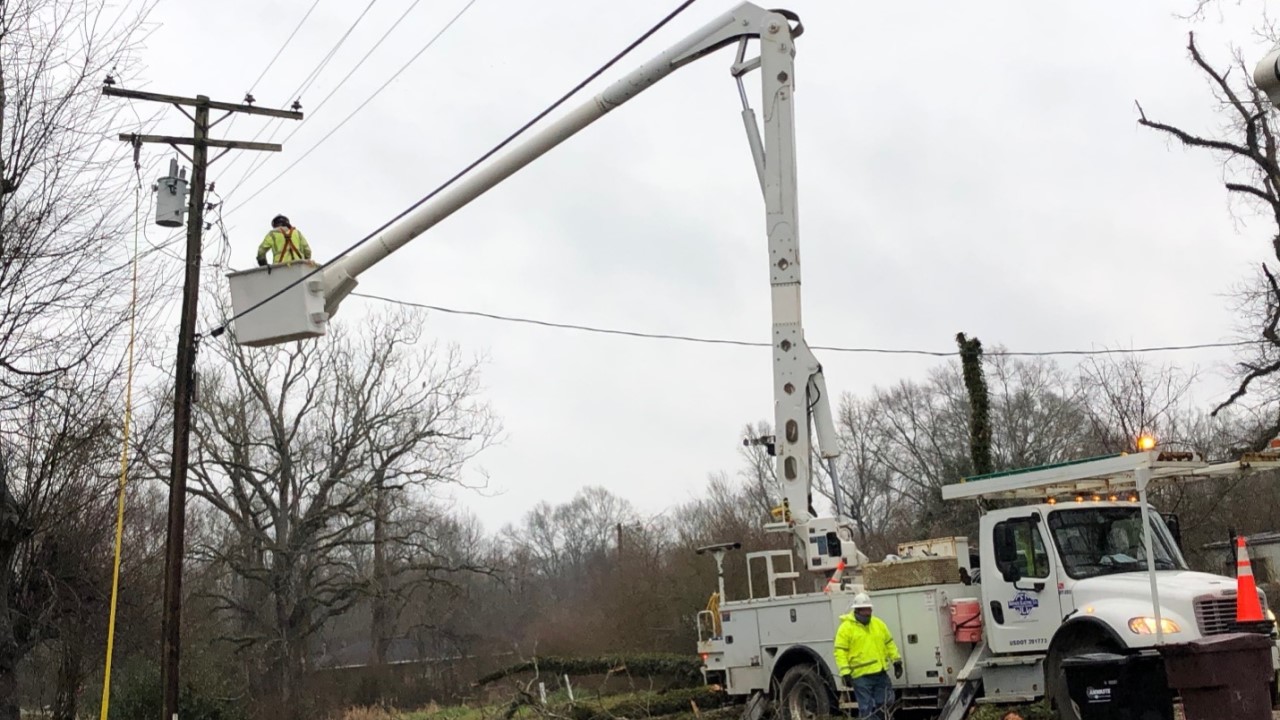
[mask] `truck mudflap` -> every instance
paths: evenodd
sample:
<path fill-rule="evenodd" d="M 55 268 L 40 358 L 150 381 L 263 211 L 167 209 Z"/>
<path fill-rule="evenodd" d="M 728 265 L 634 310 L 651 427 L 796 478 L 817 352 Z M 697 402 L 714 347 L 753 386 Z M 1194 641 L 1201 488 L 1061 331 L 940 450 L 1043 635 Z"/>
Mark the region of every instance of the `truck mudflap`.
<path fill-rule="evenodd" d="M 940 713 L 937 720 L 962 720 L 973 704 L 981 687 L 982 678 L 971 678 L 958 682 Z"/>
<path fill-rule="evenodd" d="M 757 690 L 752 693 L 746 703 L 742 714 L 739 720 L 761 720 L 765 715 L 769 707 L 769 701 L 762 691 Z"/>

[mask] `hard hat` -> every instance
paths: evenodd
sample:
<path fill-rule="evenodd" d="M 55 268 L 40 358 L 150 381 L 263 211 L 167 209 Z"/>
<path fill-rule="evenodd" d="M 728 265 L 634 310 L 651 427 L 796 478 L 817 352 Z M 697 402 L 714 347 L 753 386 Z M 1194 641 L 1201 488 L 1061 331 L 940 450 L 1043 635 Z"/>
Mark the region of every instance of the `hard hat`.
<path fill-rule="evenodd" d="M 850 609 L 851 611 L 863 608 L 872 609 L 873 607 L 870 597 L 864 592 L 860 592 L 854 596 Z"/>
<path fill-rule="evenodd" d="M 274 227 L 286 226 L 291 226 L 289 219 L 285 216 L 281 214 L 276 216 L 272 220 L 271 225 L 274 229 Z"/>

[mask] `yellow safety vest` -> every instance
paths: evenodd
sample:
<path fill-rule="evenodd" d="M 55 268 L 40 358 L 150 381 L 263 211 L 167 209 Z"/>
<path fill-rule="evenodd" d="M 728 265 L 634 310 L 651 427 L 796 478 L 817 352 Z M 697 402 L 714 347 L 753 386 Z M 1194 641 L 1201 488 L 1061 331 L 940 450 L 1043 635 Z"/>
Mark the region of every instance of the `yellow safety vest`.
<path fill-rule="evenodd" d="M 296 228 L 286 228 L 288 234 L 280 229 L 274 229 L 268 233 L 258 248 L 258 259 L 264 259 L 268 250 L 272 252 L 272 264 L 279 264 L 311 258 L 311 249 L 303 233 Z"/>
<path fill-rule="evenodd" d="M 899 651 L 886 624 L 879 618 L 873 615 L 868 624 L 864 626 L 856 620 L 855 615 L 851 612 L 839 617 L 842 621 L 835 638 L 834 651 L 837 667 L 841 674 L 850 674 L 855 678 L 884 671 L 895 661 L 900 659 Z"/>

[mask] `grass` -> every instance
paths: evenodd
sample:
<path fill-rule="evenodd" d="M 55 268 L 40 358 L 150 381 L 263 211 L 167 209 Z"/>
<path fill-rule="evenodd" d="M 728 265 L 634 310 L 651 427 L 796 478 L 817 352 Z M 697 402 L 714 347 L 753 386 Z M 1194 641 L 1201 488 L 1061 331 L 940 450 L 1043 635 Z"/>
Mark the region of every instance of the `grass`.
<path fill-rule="evenodd" d="M 1003 720 L 1005 714 L 1011 711 L 1016 712 L 1024 720 L 1057 720 L 1057 715 L 1049 706 L 1047 702 L 1042 701 L 1032 704 L 1019 704 L 1015 705 L 995 704 L 977 704 L 965 720 Z"/>
<path fill-rule="evenodd" d="M 727 696 L 706 688 L 685 688 L 665 692 L 648 690 L 600 696 L 589 691 L 576 691 L 576 700 L 570 701 L 565 692 L 548 693 L 547 706 L 539 705 L 536 697 L 524 696 L 523 701 L 481 706 L 443 706 L 433 705 L 407 712 L 377 707 L 350 708 L 339 720 L 532 720 L 536 718 L 554 718 L 558 720 L 615 720 L 660 717 L 670 720 L 727 720 L 726 712 L 717 712 L 727 701 Z M 693 709 L 695 703 L 698 709 L 696 715 Z"/>

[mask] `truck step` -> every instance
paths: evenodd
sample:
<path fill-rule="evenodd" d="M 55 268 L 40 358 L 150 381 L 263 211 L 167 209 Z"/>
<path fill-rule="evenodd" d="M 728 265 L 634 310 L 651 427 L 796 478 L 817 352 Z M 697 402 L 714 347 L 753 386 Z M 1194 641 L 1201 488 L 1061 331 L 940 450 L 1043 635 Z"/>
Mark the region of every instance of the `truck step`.
<path fill-rule="evenodd" d="M 1016 703 L 1029 703 L 1037 701 L 1041 696 L 1030 694 L 1009 693 L 998 695 L 986 695 L 975 700 L 975 704 L 993 704 Z"/>
<path fill-rule="evenodd" d="M 985 668 L 1014 666 L 1025 665 L 1033 665 L 1043 661 L 1044 656 L 1040 655 L 1023 655 L 1019 656 L 993 657 L 980 660 L 976 666 Z"/>

